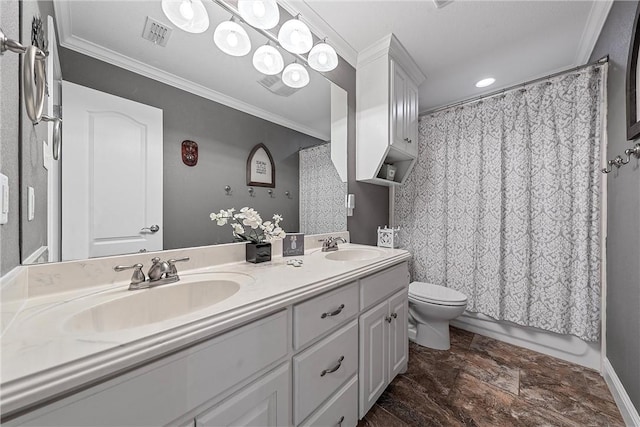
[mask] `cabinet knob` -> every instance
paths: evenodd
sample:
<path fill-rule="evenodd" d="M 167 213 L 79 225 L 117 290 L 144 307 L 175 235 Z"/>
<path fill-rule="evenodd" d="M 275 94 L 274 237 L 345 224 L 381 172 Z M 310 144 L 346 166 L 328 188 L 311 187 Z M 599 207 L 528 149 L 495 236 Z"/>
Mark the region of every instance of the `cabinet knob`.
<path fill-rule="evenodd" d="M 344 420 L 344 416 L 340 416 L 342 417 L 338 420 L 337 426 L 339 427 L 342 427 L 342 424 Z"/>
<path fill-rule="evenodd" d="M 386 316 L 385 319 L 388 323 L 391 323 L 393 319 L 391 316 Z"/>

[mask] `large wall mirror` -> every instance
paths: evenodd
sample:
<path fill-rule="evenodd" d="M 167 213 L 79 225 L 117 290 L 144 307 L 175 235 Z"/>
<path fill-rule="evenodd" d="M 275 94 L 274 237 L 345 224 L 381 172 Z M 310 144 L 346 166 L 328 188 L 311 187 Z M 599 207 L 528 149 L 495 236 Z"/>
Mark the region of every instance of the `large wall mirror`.
<path fill-rule="evenodd" d="M 211 23 L 207 31 L 194 35 L 173 26 L 163 13 L 160 1 L 57 1 L 21 2 L 22 40 L 30 40 L 33 34 L 48 42 L 46 115 L 63 118 L 60 157 L 55 152 L 54 124 L 42 122 L 34 126 L 23 111 L 21 118 L 21 255 L 23 264 L 71 260 L 130 253 L 233 242 L 231 226 L 218 227 L 209 214 L 231 208 L 252 207 L 262 214 L 263 220 L 280 213 L 285 231 L 312 234 L 346 230 L 346 93 L 309 67 L 310 84 L 297 90 L 282 84 L 280 75 L 266 76 L 253 68 L 252 53 L 268 39 L 243 23 L 253 45 L 248 55 L 236 57 L 225 54 L 212 42 L 216 25 L 230 19 L 230 13 L 213 0 L 203 1 Z M 257 144 L 264 144 L 271 154 L 276 172 L 275 187 L 247 187 L 247 158 Z M 158 33 L 157 23 L 170 29 L 161 40 L 148 40 Z M 281 49 L 286 65 L 296 59 Z M 336 160 L 345 167 L 336 169 Z"/>

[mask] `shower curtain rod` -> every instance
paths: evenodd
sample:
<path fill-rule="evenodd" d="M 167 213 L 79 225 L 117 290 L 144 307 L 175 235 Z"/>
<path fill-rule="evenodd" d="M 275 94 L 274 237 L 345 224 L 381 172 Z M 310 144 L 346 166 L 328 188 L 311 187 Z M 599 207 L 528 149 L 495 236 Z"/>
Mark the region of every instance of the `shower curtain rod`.
<path fill-rule="evenodd" d="M 598 60 L 587 64 L 561 71 L 542 77 L 528 81 L 482 95 L 433 109 L 419 114 L 420 117 L 432 114 L 441 111 L 464 105 L 486 99 L 491 98 L 512 90 L 550 79 L 554 77 L 584 69 L 596 65 L 601 65 L 607 63 L 609 60 L 609 56 L 607 55 Z"/>

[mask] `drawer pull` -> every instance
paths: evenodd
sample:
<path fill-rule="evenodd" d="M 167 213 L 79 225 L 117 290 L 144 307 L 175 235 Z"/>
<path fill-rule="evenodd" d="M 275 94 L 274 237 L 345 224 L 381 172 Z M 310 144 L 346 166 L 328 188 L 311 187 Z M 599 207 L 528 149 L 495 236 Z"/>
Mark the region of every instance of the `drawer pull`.
<path fill-rule="evenodd" d="M 344 416 L 340 416 L 342 417 L 338 420 L 337 427 L 342 427 L 342 424 L 344 420 Z"/>
<path fill-rule="evenodd" d="M 341 367 L 341 363 L 343 362 L 344 358 L 344 356 L 341 356 L 335 366 L 331 368 L 323 370 L 321 373 L 321 377 L 325 376 L 326 374 L 335 372 L 336 371 Z"/>
<path fill-rule="evenodd" d="M 342 304 L 334 311 L 330 312 L 326 312 L 321 315 L 321 319 L 323 319 L 327 317 L 335 316 L 341 313 L 341 311 L 346 307 L 344 306 L 346 305 Z"/>

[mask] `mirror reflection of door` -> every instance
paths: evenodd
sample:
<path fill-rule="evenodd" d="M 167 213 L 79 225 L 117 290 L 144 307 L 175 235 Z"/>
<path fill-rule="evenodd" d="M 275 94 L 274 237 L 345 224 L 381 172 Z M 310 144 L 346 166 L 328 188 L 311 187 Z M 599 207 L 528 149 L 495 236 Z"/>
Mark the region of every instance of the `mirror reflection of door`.
<path fill-rule="evenodd" d="M 70 260 L 137 252 L 162 250 L 163 235 L 163 152 L 163 114 L 162 110 L 64 81 L 62 85 L 64 104 L 62 183 L 62 260 Z"/>

